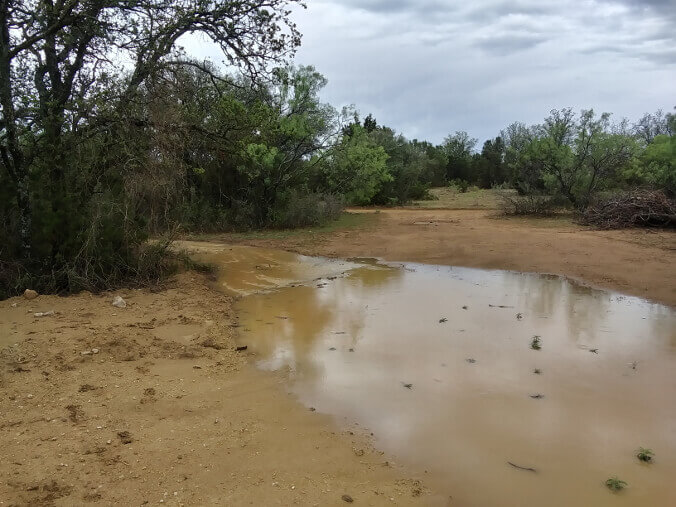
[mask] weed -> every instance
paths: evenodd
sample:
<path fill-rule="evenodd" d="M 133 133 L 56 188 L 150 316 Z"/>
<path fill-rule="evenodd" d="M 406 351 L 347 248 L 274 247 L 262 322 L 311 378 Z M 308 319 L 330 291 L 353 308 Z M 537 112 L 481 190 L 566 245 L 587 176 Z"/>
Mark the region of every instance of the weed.
<path fill-rule="evenodd" d="M 637 457 L 640 461 L 647 463 L 651 462 L 654 455 L 653 450 L 641 447 L 640 447 L 638 452 Z"/>
<path fill-rule="evenodd" d="M 615 492 L 620 491 L 628 485 L 625 481 L 621 480 L 616 476 L 606 479 L 605 484 L 610 490 Z"/>
<path fill-rule="evenodd" d="M 541 348 L 541 340 L 540 336 L 535 335 L 533 338 L 530 345 L 530 348 L 534 350 L 540 350 Z"/>

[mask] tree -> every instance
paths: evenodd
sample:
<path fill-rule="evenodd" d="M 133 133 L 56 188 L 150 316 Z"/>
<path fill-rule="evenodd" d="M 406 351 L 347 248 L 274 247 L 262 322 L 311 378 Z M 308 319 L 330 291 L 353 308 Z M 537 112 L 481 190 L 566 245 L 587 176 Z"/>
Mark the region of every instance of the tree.
<path fill-rule="evenodd" d="M 376 130 L 378 127 L 377 123 L 375 119 L 372 115 L 373 114 L 369 114 L 365 119 L 364 121 L 364 125 L 363 125 L 367 133 L 370 133 Z"/>
<path fill-rule="evenodd" d="M 460 179 L 467 181 L 471 180 L 471 157 L 477 142 L 477 138 L 471 138 L 467 132 L 463 131 L 456 131 L 455 134 L 446 137 L 442 145 L 447 158 L 447 177 L 449 180 Z"/>
<path fill-rule="evenodd" d="M 8 238 L 18 233 L 23 261 L 33 263 L 48 271 L 58 270 L 82 250 L 90 206 L 105 189 L 100 188 L 113 163 L 121 164 L 120 158 L 89 163 L 91 173 L 74 174 L 72 166 L 87 171 L 86 166 L 69 159 L 96 136 L 110 144 L 116 137 L 112 132 L 132 128 L 152 128 L 147 118 L 130 116 L 141 109 L 137 105 L 149 77 L 162 68 L 184 64 L 176 50 L 179 39 L 186 34 L 202 33 L 220 46 L 227 60 L 255 78 L 263 74 L 266 68 L 293 54 L 300 43 L 300 35 L 289 17 L 289 6 L 300 0 L 133 0 L 0 0 L 0 176 L 10 188 L 11 201 L 8 213 L 17 210 L 17 231 L 8 231 Z M 123 76 L 118 72 L 122 62 L 131 62 Z M 39 224 L 33 220 L 36 211 L 40 214 Z"/>
<path fill-rule="evenodd" d="M 641 119 L 633 125 L 633 130 L 636 136 L 640 139 L 647 145 L 653 142 L 656 137 L 662 135 L 674 135 L 674 131 L 670 119 L 670 114 L 664 114 L 663 110 L 659 109 L 653 114 L 649 113 L 645 113 Z"/>
<path fill-rule="evenodd" d="M 594 193 L 626 166 L 631 159 L 635 148 L 634 143 L 624 124 L 610 125 L 610 116 L 607 112 L 597 118 L 592 110 L 583 110 L 577 119 L 571 109 L 553 110 L 537 130 L 537 137 L 532 140 L 522 152 L 518 163 L 520 171 L 520 180 L 533 188 L 533 182 L 541 181 L 550 191 L 561 194 L 577 207 L 585 207 Z"/>
<path fill-rule="evenodd" d="M 358 125 L 352 125 L 350 136 L 344 136 L 340 144 L 336 146 L 331 155 L 331 159 L 323 166 L 323 179 L 322 190 L 345 195 L 348 202 L 352 204 L 363 205 L 370 204 L 373 198 L 381 189 L 382 185 L 393 180 L 387 166 L 388 156 L 383 147 L 377 144 L 368 134 L 364 128 Z"/>

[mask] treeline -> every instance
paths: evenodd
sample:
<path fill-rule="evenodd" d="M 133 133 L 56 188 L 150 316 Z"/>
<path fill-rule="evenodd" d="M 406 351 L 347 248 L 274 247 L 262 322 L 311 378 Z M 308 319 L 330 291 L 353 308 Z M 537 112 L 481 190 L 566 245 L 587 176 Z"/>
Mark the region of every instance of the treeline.
<path fill-rule="evenodd" d="M 478 151 L 476 139 L 458 131 L 439 145 L 407 138 L 368 115 L 362 121 L 354 109 L 337 110 L 319 99 L 327 80 L 312 67 L 295 67 L 287 64 L 301 37 L 288 17 L 294 0 L 197 0 L 189 4 L 160 0 L 61 3 L 39 2 L 29 8 L 20 0 L 0 4 L 0 298 L 28 287 L 50 291 L 106 288 L 134 281 L 146 283 L 170 269 L 168 241 L 147 241 L 183 231 L 222 231 L 321 224 L 338 216 L 344 205 L 397 205 L 428 197 L 430 187 L 452 184 L 463 190 L 471 186 L 516 188 L 521 194 L 557 196 L 581 209 L 601 190 L 650 185 L 673 195 L 676 176 L 675 161 L 674 115 L 652 114 L 631 125 L 586 111 L 576 116 L 570 109 L 555 111 L 539 125 L 512 124 Z M 198 31 L 219 44 L 229 62 L 240 67 L 240 73 L 226 74 L 208 62 L 191 61 L 175 46 L 180 36 Z"/>

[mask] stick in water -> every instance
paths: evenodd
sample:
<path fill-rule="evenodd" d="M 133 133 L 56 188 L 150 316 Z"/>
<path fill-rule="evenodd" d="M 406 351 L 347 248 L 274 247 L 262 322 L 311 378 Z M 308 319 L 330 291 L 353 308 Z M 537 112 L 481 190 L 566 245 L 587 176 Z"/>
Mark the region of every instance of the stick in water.
<path fill-rule="evenodd" d="M 513 467 L 518 469 L 521 470 L 533 472 L 535 472 L 537 471 L 533 468 L 520 466 L 508 461 L 507 463 Z"/>

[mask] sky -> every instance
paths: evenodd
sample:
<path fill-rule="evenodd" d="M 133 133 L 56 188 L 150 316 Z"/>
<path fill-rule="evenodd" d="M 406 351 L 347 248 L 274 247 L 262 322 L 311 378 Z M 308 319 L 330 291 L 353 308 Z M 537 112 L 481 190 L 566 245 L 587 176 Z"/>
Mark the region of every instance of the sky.
<path fill-rule="evenodd" d="M 329 80 L 321 98 L 337 108 L 354 103 L 362 118 L 371 112 L 379 122 L 409 137 L 439 143 L 449 134 L 462 129 L 481 141 L 498 135 L 500 130 L 512 122 L 540 123 L 552 108 L 592 108 L 598 112 L 611 112 L 616 120 L 626 117 L 635 122 L 644 112 L 671 111 L 676 101 L 676 0 L 578 0 L 558 1 L 536 0 L 307 0 L 307 9 L 294 9 L 293 18 L 304 37 L 295 59 L 296 64 L 313 65 Z"/>

